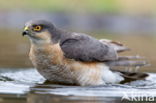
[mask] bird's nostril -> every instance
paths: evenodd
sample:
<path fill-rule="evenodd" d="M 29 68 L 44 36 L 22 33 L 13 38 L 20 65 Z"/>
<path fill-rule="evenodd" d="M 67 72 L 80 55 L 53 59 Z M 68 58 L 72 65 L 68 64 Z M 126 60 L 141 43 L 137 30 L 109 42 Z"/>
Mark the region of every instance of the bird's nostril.
<path fill-rule="evenodd" d="M 23 31 L 22 35 L 24 35 L 22 36 L 28 35 L 28 31 Z"/>

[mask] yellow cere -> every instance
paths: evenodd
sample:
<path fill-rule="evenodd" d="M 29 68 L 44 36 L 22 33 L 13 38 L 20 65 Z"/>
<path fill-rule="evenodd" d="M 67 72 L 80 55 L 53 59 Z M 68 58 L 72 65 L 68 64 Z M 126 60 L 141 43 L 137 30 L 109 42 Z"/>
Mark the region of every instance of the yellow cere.
<path fill-rule="evenodd" d="M 24 29 L 24 31 L 28 30 L 28 29 L 27 25 Z"/>

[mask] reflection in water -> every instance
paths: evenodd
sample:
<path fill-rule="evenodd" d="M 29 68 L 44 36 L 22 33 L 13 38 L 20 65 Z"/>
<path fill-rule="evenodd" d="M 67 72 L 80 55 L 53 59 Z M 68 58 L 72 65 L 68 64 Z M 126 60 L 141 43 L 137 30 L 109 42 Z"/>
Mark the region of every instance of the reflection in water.
<path fill-rule="evenodd" d="M 41 94 L 31 93 L 28 95 L 27 102 L 30 103 L 120 103 L 121 101 L 121 99 L 117 97 L 116 98 L 106 97 L 108 98 L 102 97 L 91 97 L 75 96 L 63 96 L 48 94 Z"/>
<path fill-rule="evenodd" d="M 51 102 L 58 103 L 84 103 L 88 102 L 101 103 L 109 102 L 114 103 L 119 103 L 121 102 L 121 98 L 123 97 L 125 93 L 129 96 L 130 95 L 134 92 L 134 93 L 151 95 L 155 97 L 156 97 L 156 74 L 151 74 L 150 72 L 150 77 L 143 81 L 143 80 L 132 82 L 128 84 L 122 85 L 118 84 L 112 85 L 111 84 L 98 86 L 90 86 L 86 87 L 74 86 L 67 86 L 63 85 L 51 84 L 44 83 L 45 79 L 34 69 L 25 69 L 27 70 L 21 69 L 13 69 L 15 70 L 9 69 L 0 69 L 0 103 L 49 103 L 53 103 Z"/>
<path fill-rule="evenodd" d="M 22 95 L 8 94 L 0 94 L 0 103 L 27 103 L 26 98 L 26 96 Z"/>

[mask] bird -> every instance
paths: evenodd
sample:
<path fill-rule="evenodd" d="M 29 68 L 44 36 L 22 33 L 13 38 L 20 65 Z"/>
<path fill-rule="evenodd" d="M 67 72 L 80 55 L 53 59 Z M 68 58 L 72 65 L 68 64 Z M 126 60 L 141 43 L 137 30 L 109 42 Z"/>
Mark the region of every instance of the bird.
<path fill-rule="evenodd" d="M 38 20 L 31 20 L 25 23 L 24 28 L 22 35 L 28 37 L 30 41 L 30 48 L 29 57 L 33 65 L 37 70 L 45 79 L 54 83 L 67 84 L 71 85 L 88 86 L 93 86 L 111 84 L 119 84 L 126 83 L 137 80 L 144 80 L 148 75 L 147 73 L 131 71 L 122 70 L 114 69 L 112 68 L 119 67 L 129 68 L 132 67 L 139 67 L 147 65 L 147 61 L 142 61 L 140 56 L 120 56 L 119 53 L 130 50 L 130 49 L 125 46 L 119 42 L 114 41 L 106 39 L 97 39 L 87 34 L 83 33 L 71 32 L 58 28 L 50 21 L 37 19 Z"/>

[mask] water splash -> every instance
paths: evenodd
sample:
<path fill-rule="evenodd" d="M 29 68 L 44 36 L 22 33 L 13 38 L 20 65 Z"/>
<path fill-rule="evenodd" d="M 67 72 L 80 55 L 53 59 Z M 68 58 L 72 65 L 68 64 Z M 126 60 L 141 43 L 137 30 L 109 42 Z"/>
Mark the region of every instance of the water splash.
<path fill-rule="evenodd" d="M 140 80 L 131 82 L 123 85 L 119 84 L 112 84 L 97 86 L 79 87 L 81 86 L 68 86 L 58 85 L 46 84 L 42 83 L 46 80 L 36 71 L 36 69 L 31 68 L 29 69 L 13 69 L 15 70 L 9 69 L 0 69 L 0 93 L 20 94 L 25 94 L 29 92 L 29 91 L 33 91 L 40 94 L 50 94 L 65 95 L 88 96 L 121 96 L 123 95 L 123 91 L 127 93 L 131 91 L 138 92 L 147 92 L 155 93 L 154 95 L 156 96 L 156 74 L 154 73 L 148 73 L 149 75 L 149 77 L 144 80 Z"/>

